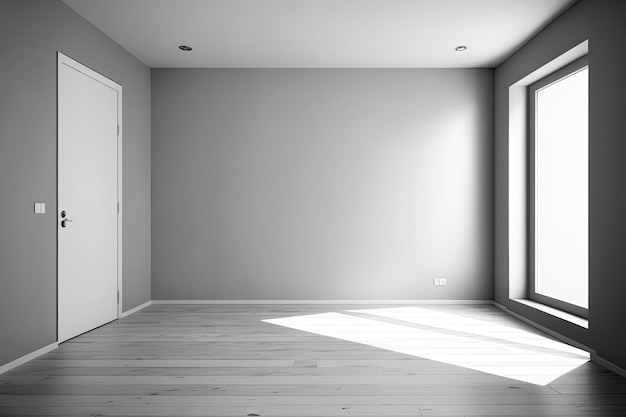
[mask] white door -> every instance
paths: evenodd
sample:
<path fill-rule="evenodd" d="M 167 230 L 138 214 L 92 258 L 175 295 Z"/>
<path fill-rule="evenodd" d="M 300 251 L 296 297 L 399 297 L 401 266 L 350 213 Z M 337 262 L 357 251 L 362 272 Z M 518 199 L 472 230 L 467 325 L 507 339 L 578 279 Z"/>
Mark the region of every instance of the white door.
<path fill-rule="evenodd" d="M 58 57 L 58 286 L 58 341 L 62 342 L 116 319 L 118 315 L 118 129 L 121 100 L 121 86 L 60 53 Z"/>

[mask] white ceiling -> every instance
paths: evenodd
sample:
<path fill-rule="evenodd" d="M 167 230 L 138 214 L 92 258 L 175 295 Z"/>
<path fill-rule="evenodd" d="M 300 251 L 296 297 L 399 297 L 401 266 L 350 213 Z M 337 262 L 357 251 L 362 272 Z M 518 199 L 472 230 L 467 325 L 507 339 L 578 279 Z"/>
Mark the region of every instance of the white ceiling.
<path fill-rule="evenodd" d="M 149 67 L 202 68 L 463 68 L 495 67 L 577 0 L 62 0 Z M 458 53 L 453 49 L 458 45 L 468 45 L 468 51 Z M 192 46 L 194 51 L 184 52 L 178 49 L 179 44 Z"/>

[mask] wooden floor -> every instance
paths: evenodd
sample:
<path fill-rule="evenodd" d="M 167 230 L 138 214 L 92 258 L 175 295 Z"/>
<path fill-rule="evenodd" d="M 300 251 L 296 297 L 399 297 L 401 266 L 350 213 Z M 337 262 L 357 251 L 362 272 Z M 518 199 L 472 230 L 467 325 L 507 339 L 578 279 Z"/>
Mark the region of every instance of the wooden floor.
<path fill-rule="evenodd" d="M 56 350 L 0 376 L 0 415 L 5 416 L 320 416 L 626 416 L 626 380 L 588 361 L 572 369 L 567 368 L 582 357 L 564 346 L 563 352 L 553 341 L 539 338 L 540 333 L 492 306 L 368 306 L 156 305 L 66 342 Z M 549 358 L 564 358 L 562 367 Z M 510 355 L 510 363 L 503 364 L 503 355 Z M 527 382 L 536 376 L 544 383 Z M 552 372 L 562 372 L 546 383 Z M 499 367 L 513 374 L 500 375 Z"/>

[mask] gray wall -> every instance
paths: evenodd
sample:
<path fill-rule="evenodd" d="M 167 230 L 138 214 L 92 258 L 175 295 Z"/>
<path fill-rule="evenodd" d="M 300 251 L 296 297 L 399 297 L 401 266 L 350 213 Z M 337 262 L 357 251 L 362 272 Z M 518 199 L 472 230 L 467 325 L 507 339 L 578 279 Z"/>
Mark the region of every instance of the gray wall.
<path fill-rule="evenodd" d="M 493 155 L 492 150 L 493 70 L 388 70 L 152 69 L 152 243 L 153 299 L 269 300 L 340 299 L 491 299 L 493 286 Z M 434 277 L 448 278 L 447 287 L 433 287 Z"/>
<path fill-rule="evenodd" d="M 626 56 L 621 49 L 621 44 L 626 37 L 626 2 L 617 0 L 581 0 L 555 21 L 496 70 L 495 91 L 495 171 L 496 175 L 495 198 L 495 300 L 512 310 L 562 334 L 587 345 L 605 359 L 626 369 L 626 333 L 624 329 L 626 282 L 626 122 Z M 586 39 L 589 39 L 590 85 L 590 237 L 589 270 L 590 288 L 589 331 L 509 300 L 508 203 L 508 87 L 526 75 Z"/>
<path fill-rule="evenodd" d="M 150 70 L 64 4 L 50 0 L 36 1 L 0 1 L 0 49 L 3 53 L 0 75 L 0 214 L 0 361 L 1 365 L 56 341 L 56 75 L 57 49 L 123 85 L 124 91 L 124 196 L 124 234 L 123 238 L 124 310 L 128 309 L 150 300 Z M 47 215 L 33 215 L 34 201 L 47 202 Z"/>

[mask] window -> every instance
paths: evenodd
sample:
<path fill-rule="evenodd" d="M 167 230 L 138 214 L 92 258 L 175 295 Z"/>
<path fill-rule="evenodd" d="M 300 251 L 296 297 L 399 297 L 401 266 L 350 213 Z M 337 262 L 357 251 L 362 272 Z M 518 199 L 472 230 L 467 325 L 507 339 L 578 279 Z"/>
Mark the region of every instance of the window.
<path fill-rule="evenodd" d="M 530 121 L 529 168 L 530 237 L 529 242 L 530 268 L 530 298 L 534 300 L 583 317 L 587 317 L 588 303 L 588 99 L 588 60 L 584 57 L 529 86 Z"/>

